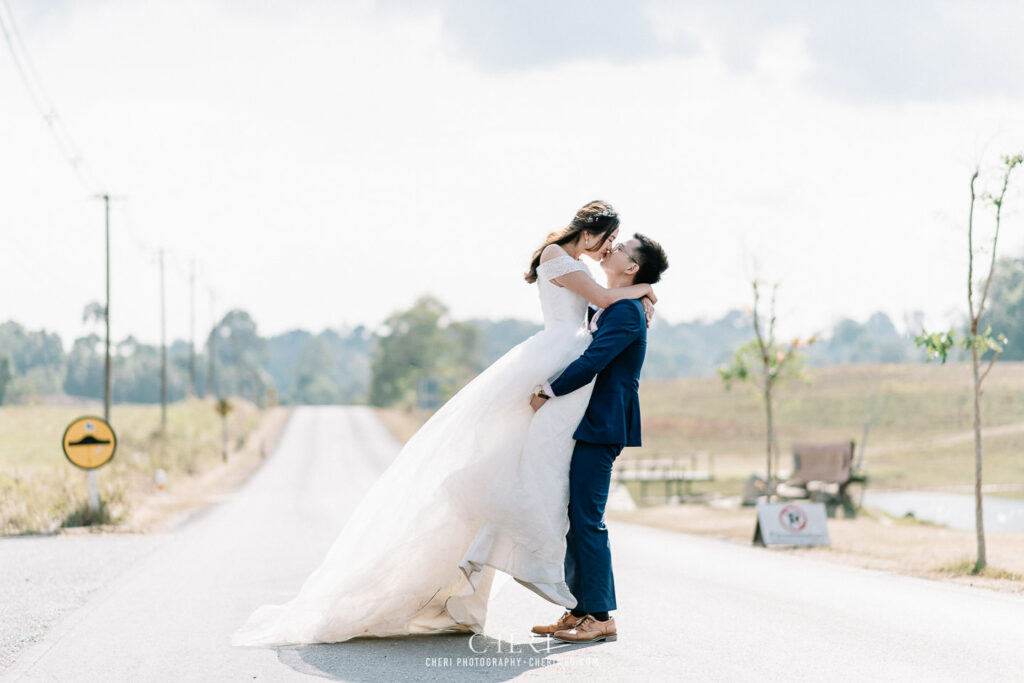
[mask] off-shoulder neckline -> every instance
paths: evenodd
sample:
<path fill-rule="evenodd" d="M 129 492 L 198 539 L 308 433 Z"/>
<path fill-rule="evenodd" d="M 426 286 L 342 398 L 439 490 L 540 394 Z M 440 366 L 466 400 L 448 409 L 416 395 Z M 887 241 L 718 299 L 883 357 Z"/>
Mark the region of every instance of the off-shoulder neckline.
<path fill-rule="evenodd" d="M 545 261 L 541 261 L 538 265 L 541 266 L 555 261 L 559 259 L 568 259 L 577 263 L 582 263 L 580 259 L 572 257 L 567 253 L 563 252 Z"/>

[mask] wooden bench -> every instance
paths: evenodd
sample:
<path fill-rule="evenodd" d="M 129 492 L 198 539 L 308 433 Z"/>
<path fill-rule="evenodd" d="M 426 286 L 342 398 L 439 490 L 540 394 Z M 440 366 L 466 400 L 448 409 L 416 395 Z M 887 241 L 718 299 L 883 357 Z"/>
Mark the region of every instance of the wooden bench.
<path fill-rule="evenodd" d="M 855 445 L 853 441 L 845 442 L 813 444 L 797 444 L 793 446 L 793 472 L 790 478 L 777 487 L 776 494 L 781 499 L 809 499 L 815 502 L 824 502 L 829 517 L 834 517 L 839 506 L 843 508 L 845 517 L 852 518 L 856 516 L 856 507 L 849 491 L 850 485 L 856 483 L 866 485 L 867 476 L 853 471 Z"/>
<path fill-rule="evenodd" d="M 664 497 L 666 501 L 675 496 L 682 500 L 684 496 L 692 496 L 692 483 L 702 481 L 714 481 L 712 453 L 705 451 L 695 451 L 672 456 L 655 457 L 620 458 L 616 461 L 613 471 L 613 480 L 624 484 L 628 482 L 639 482 L 641 491 L 641 500 L 647 500 L 647 485 L 660 482 L 664 484 Z"/>

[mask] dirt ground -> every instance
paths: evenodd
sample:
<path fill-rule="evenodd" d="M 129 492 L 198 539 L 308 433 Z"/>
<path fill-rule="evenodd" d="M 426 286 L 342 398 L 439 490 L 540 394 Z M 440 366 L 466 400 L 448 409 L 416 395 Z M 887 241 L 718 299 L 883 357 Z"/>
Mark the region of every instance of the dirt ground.
<path fill-rule="evenodd" d="M 426 416 L 420 412 L 391 408 L 375 408 L 375 413 L 395 438 L 402 444 L 406 443 L 424 423 Z"/>
<path fill-rule="evenodd" d="M 817 548 L 772 548 L 765 551 L 803 555 L 832 562 L 1015 593 L 1024 594 L 1024 535 L 986 533 L 988 567 L 983 575 L 970 575 L 976 553 L 976 537 L 973 532 L 956 530 L 924 523 L 895 519 L 867 509 L 855 519 L 834 518 L 827 521 L 832 546 Z M 632 511 L 609 511 L 609 518 L 670 530 L 721 538 L 740 543 L 751 543 L 756 521 L 756 508 L 699 504 L 685 504 L 642 508 Z"/>

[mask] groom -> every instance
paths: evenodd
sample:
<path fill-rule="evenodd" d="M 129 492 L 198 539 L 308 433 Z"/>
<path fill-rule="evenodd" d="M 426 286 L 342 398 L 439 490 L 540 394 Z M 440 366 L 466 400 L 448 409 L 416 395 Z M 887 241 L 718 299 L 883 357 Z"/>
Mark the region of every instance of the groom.
<path fill-rule="evenodd" d="M 564 615 L 556 624 L 533 627 L 533 633 L 551 635 L 562 642 L 588 642 L 617 639 L 615 621 L 609 614 L 616 606 L 610 550 L 604 516 L 613 462 L 624 447 L 641 446 L 638 384 L 646 347 L 646 322 L 642 303 L 638 300 L 621 300 L 604 309 L 593 310 L 590 324 L 593 340 L 583 355 L 567 367 L 558 379 L 544 386 L 531 400 L 532 409 L 539 410 L 549 398 L 573 392 L 597 378 L 587 410 L 573 437 L 576 441 L 570 467 L 569 526 L 565 564 L 566 583 L 577 600 L 577 607 Z M 655 284 L 668 266 L 667 256 L 659 244 L 641 234 L 635 234 L 633 239 L 617 245 L 603 257 L 601 265 L 607 276 L 609 289 L 644 283 Z"/>

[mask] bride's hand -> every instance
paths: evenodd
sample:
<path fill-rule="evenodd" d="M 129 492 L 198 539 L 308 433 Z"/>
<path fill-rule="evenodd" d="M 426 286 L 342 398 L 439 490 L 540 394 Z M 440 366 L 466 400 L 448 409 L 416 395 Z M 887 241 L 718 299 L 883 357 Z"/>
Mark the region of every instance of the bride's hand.
<path fill-rule="evenodd" d="M 532 394 L 530 401 L 530 405 L 534 412 L 537 412 L 546 403 L 547 399 L 542 397 L 537 394 Z"/>
<path fill-rule="evenodd" d="M 640 300 L 644 308 L 644 312 L 647 325 L 649 329 L 654 316 L 654 302 L 649 298 L 645 296 Z"/>
<path fill-rule="evenodd" d="M 652 306 L 657 303 L 658 299 L 655 294 L 652 286 L 648 285 L 648 294 L 645 295 L 645 298 L 650 299 L 650 301 Z M 646 310 L 646 303 L 645 308 Z"/>

